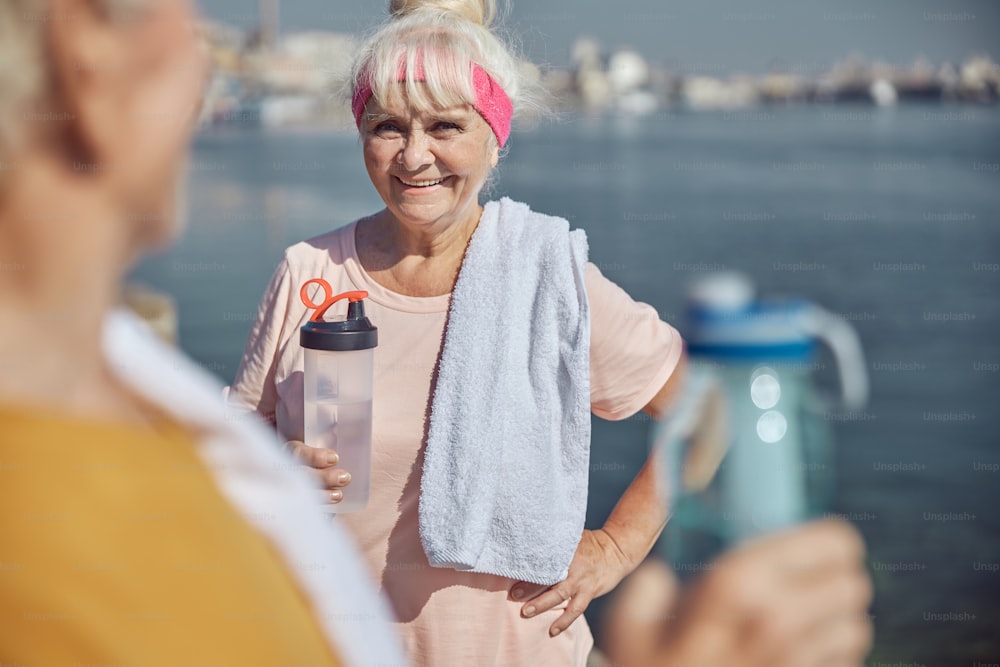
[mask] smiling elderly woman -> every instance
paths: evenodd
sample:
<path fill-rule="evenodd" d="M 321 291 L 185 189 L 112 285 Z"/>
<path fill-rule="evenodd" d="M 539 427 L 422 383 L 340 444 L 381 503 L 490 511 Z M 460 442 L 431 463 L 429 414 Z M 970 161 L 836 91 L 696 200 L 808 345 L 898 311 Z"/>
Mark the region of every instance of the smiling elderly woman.
<path fill-rule="evenodd" d="M 365 510 L 339 514 L 336 523 L 352 532 L 394 609 L 399 632 L 414 665 L 584 665 L 594 642 L 582 614 L 592 599 L 611 590 L 645 558 L 666 520 L 666 509 L 656 500 L 653 465 L 645 464 L 600 530 L 585 530 L 591 414 L 621 420 L 641 410 L 660 417 L 677 393 L 684 366 L 683 341 L 649 306 L 635 302 L 587 261 L 586 237 L 563 219 L 542 215 L 506 198 L 480 205 L 479 195 L 508 140 L 513 113 L 527 102 L 517 63 L 488 28 L 495 6 L 482 0 L 392 0 L 392 18 L 362 47 L 354 67 L 352 107 L 363 145 L 365 168 L 386 207 L 365 219 L 288 248 L 265 294 L 230 395 L 269 419 L 321 485 L 322 501 L 331 508 L 351 493 L 349 461 L 340 469 L 336 452 L 304 443 L 303 356 L 298 330 L 310 317 L 304 284 L 322 278 L 337 292 L 367 291 L 368 314 L 379 330 L 375 353 L 370 502 Z M 787 665 L 856 664 L 867 648 L 871 628 L 862 613 L 871 597 L 858 535 L 842 524 L 826 522 L 795 530 L 726 555 L 671 609 L 665 584 L 648 587 L 657 607 L 655 614 L 618 622 L 612 640 L 615 658 L 639 665 Z M 669 627 L 649 619 L 675 618 Z"/>
<path fill-rule="evenodd" d="M 231 393 L 269 419 L 323 486 L 322 501 L 332 507 L 352 493 L 349 462 L 339 468 L 337 453 L 304 443 L 303 351 L 297 334 L 311 313 L 299 299 L 304 284 L 321 277 L 337 292 L 368 291 L 368 314 L 379 330 L 374 357 L 371 494 L 367 508 L 335 520 L 353 534 L 395 612 L 398 630 L 414 665 L 585 665 L 593 642 L 582 613 L 592 599 L 611 590 L 644 559 L 665 521 L 666 511 L 655 498 L 653 465 L 646 463 L 600 530 L 585 530 L 591 413 L 607 419 L 623 419 L 641 410 L 659 417 L 675 396 L 685 361 L 680 336 L 648 306 L 637 303 L 586 260 L 586 238 L 562 219 L 543 215 L 507 198 L 479 205 L 481 191 L 508 140 L 513 112 L 531 103 L 516 62 L 489 30 L 494 5 L 478 0 L 393 0 L 391 20 L 362 47 L 354 66 L 352 106 L 362 140 L 365 167 L 386 208 L 352 224 L 288 248 L 264 297 Z M 728 554 L 673 608 L 665 604 L 644 618 L 631 617 L 613 633 L 615 656 L 634 665 L 793 665 L 856 664 L 868 647 L 870 628 L 862 613 L 870 599 L 858 536 L 843 525 L 816 525 Z M 660 600 L 670 588 L 656 584 L 647 591 Z M 668 628 L 649 619 L 679 616 Z"/>
<path fill-rule="evenodd" d="M 368 291 L 368 315 L 380 331 L 375 356 L 371 500 L 366 510 L 337 517 L 355 535 L 393 607 L 411 659 L 417 665 L 584 665 L 593 642 L 582 613 L 592 599 L 609 591 L 645 558 L 667 517 L 655 496 L 651 464 L 643 467 L 601 530 L 584 530 L 591 414 L 617 421 L 642 410 L 659 416 L 674 394 L 683 363 L 683 341 L 649 306 L 635 302 L 586 259 L 586 238 L 561 219 L 539 214 L 506 198 L 480 205 L 479 196 L 508 139 L 512 115 L 529 97 L 516 60 L 489 29 L 494 4 L 472 0 L 393 1 L 390 20 L 363 47 L 354 66 L 353 108 L 363 144 L 364 165 L 386 208 L 347 226 L 288 248 L 265 294 L 231 393 L 270 420 L 322 482 L 324 503 L 338 503 L 351 479 L 332 452 L 303 445 L 303 354 L 297 331 L 310 315 L 297 296 L 304 282 L 323 277 L 337 292 Z"/>
<path fill-rule="evenodd" d="M 581 615 L 592 599 L 609 591 L 644 559 L 667 518 L 655 497 L 651 465 L 642 469 L 601 530 L 584 530 L 591 412 L 609 420 L 625 419 L 641 409 L 658 416 L 671 399 L 683 360 L 683 341 L 649 306 L 637 303 L 586 261 L 586 238 L 562 219 L 541 215 L 509 199 L 480 205 L 480 194 L 508 139 L 512 115 L 525 97 L 517 62 L 487 27 L 494 12 L 493 3 L 455 0 L 395 2 L 391 4 L 392 19 L 366 43 L 355 62 L 353 108 L 363 144 L 365 167 L 386 208 L 353 224 L 288 248 L 266 292 L 230 394 L 268 418 L 322 481 L 327 504 L 341 500 L 351 471 L 338 468 L 334 452 L 303 446 L 303 353 L 297 332 L 310 314 L 298 299 L 300 287 L 313 278 L 325 278 L 337 292 L 368 291 L 368 316 L 380 330 L 375 359 L 371 500 L 366 510 L 337 517 L 355 535 L 393 607 L 411 659 L 417 665 L 583 665 L 594 641 Z"/>

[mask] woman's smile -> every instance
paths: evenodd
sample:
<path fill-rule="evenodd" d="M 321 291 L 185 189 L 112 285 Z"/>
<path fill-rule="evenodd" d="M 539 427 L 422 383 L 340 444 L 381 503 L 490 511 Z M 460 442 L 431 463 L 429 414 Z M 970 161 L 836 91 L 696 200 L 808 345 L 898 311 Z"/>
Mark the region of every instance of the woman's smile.
<path fill-rule="evenodd" d="M 433 179 L 427 179 L 405 178 L 401 176 L 396 176 L 396 180 L 400 182 L 404 191 L 416 193 L 432 192 L 441 189 L 437 186 L 443 186 L 449 183 L 450 176 Z"/>

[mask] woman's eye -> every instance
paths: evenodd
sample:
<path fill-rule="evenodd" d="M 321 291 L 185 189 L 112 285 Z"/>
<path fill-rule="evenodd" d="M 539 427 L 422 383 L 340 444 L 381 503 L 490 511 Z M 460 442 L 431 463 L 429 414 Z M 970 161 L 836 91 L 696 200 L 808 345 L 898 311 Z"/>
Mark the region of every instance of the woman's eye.
<path fill-rule="evenodd" d="M 375 128 L 375 133 L 380 135 L 399 134 L 401 131 L 398 126 L 398 125 L 392 122 L 381 122 Z"/>
<path fill-rule="evenodd" d="M 437 132 L 441 132 L 446 133 L 461 130 L 461 128 L 458 124 L 448 121 L 440 121 L 434 124 L 433 130 Z"/>

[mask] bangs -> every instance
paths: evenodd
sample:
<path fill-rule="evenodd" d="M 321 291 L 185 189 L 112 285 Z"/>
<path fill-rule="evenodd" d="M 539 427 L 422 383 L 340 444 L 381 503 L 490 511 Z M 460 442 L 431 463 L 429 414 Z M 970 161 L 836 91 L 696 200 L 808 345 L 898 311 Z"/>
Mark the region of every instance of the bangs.
<path fill-rule="evenodd" d="M 424 30 L 399 31 L 403 34 L 387 35 L 385 40 L 374 48 L 366 72 L 373 99 L 384 109 L 403 103 L 419 112 L 432 112 L 455 106 L 474 105 L 476 99 L 473 84 L 473 71 L 474 61 L 469 44 L 466 40 L 442 30 Z"/>

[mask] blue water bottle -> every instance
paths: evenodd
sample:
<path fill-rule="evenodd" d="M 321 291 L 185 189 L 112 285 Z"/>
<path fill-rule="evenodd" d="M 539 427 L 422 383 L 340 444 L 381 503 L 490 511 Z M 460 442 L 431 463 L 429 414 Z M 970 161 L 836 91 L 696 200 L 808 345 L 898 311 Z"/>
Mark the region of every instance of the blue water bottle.
<path fill-rule="evenodd" d="M 752 282 L 742 274 L 727 272 L 707 275 L 689 287 L 684 330 L 694 378 L 704 373 L 717 379 L 725 398 L 729 448 L 712 482 L 687 497 L 674 497 L 674 513 L 664 537 L 669 558 L 681 566 L 697 567 L 719 551 L 761 533 L 788 527 L 829 510 L 833 491 L 832 438 L 827 417 L 832 409 L 858 409 L 867 401 L 868 383 L 861 345 L 855 331 L 846 321 L 803 299 L 757 299 Z M 817 347 L 821 342 L 830 348 L 840 379 L 840 398 L 835 400 L 819 396 L 810 375 L 817 367 Z M 675 445 L 664 466 L 687 466 Z M 664 422 L 654 432 L 660 447 L 664 447 L 670 425 Z"/>

